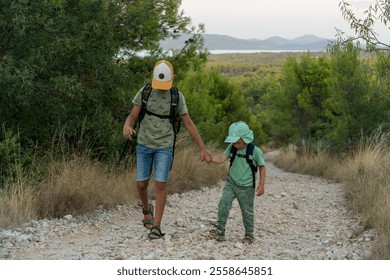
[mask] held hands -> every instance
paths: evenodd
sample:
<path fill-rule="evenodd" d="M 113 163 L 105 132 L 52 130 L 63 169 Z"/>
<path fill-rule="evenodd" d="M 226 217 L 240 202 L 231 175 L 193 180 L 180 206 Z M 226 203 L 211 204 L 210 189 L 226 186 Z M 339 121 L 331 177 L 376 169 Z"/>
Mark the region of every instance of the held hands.
<path fill-rule="evenodd" d="M 202 150 L 201 153 L 201 160 L 203 161 L 207 161 L 205 162 L 210 163 L 212 161 L 212 157 L 210 153 L 206 150 Z"/>

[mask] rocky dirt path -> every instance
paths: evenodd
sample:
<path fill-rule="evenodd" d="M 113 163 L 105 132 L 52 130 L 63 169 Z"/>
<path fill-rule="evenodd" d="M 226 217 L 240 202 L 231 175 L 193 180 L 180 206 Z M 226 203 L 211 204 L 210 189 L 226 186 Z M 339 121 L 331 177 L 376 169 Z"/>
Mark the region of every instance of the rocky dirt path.
<path fill-rule="evenodd" d="M 258 259 L 279 260 L 366 259 L 370 254 L 374 233 L 363 230 L 358 218 L 347 209 L 341 185 L 330 181 L 313 177 L 285 172 L 267 162 L 266 191 L 264 195 L 255 199 L 255 242 L 248 246 L 240 242 L 244 233 L 238 203 L 234 203 L 227 226 L 227 242 L 218 242 L 209 236 L 209 231 L 214 227 L 210 225 L 216 221 L 217 206 L 224 182 L 217 187 L 181 194 L 169 195 L 163 222 L 164 239 L 150 241 L 146 238 L 148 232 L 141 224 L 142 215 L 140 207 L 136 205 L 117 206 L 115 210 L 107 211 L 101 209 L 88 215 L 79 217 L 66 216 L 62 219 L 32 221 L 14 229 L 0 230 L 0 259 L 29 260 L 33 259 L 56 260 L 80 259 L 87 260 L 114 259 L 148 260 L 165 259 L 224 260 Z"/>

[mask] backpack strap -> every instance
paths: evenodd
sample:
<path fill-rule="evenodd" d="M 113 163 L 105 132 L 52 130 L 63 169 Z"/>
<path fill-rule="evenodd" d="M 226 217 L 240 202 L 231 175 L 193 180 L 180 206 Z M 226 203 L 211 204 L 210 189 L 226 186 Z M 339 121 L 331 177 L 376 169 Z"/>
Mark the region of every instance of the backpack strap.
<path fill-rule="evenodd" d="M 147 111 L 147 103 L 151 93 L 152 89 L 151 83 L 149 81 L 144 87 L 141 94 L 142 100 L 141 109 L 140 113 L 138 117 L 138 123 L 140 124 L 142 121 Z"/>
<path fill-rule="evenodd" d="M 253 143 L 249 143 L 247 147 L 246 153 L 245 158 L 246 156 L 246 160 L 250 167 L 252 172 L 253 184 L 253 188 L 255 188 L 256 180 L 256 179 L 255 175 L 257 171 L 257 167 L 255 166 L 253 158 L 253 154 L 255 146 Z"/>
<path fill-rule="evenodd" d="M 255 146 L 252 142 L 247 145 L 246 154 L 244 155 L 237 154 L 237 148 L 232 145 L 229 158 L 230 158 L 230 165 L 229 169 L 231 167 L 236 155 L 240 157 L 245 157 L 245 158 L 251 169 L 252 173 L 253 184 L 253 188 L 255 188 L 256 181 L 256 177 L 257 167 L 254 163 L 253 156 L 253 154 Z"/>
<path fill-rule="evenodd" d="M 178 112 L 179 96 L 179 92 L 176 86 L 174 84 L 170 90 L 171 96 L 171 103 L 170 114 L 169 118 L 174 132 L 174 138 L 172 154 L 172 160 L 170 170 L 172 167 L 175 153 L 176 137 L 179 132 L 181 123 L 180 121 L 180 117 Z"/>
<path fill-rule="evenodd" d="M 237 154 L 237 149 L 236 147 L 232 145 L 230 152 L 230 157 L 229 155 L 230 160 L 230 164 L 229 168 L 231 167 L 234 160 Z"/>
<path fill-rule="evenodd" d="M 179 92 L 176 86 L 174 85 L 173 85 L 170 91 L 171 95 L 171 102 L 170 117 L 170 121 L 173 126 L 174 131 L 175 135 L 179 133 L 180 129 L 180 117 L 178 112 L 179 98 Z"/>

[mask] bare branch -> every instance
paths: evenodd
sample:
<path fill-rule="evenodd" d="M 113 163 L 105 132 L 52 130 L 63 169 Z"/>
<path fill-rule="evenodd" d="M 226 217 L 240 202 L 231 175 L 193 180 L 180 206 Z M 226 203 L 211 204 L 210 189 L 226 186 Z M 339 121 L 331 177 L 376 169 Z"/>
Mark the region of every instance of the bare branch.
<path fill-rule="evenodd" d="M 390 50 L 390 43 L 386 43 L 378 39 L 378 33 L 374 29 L 374 25 L 378 20 L 386 25 L 389 23 L 390 11 L 390 2 L 387 0 L 375 1 L 375 3 L 371 4 L 365 12 L 366 18 L 364 19 L 357 18 L 353 10 L 351 5 L 343 0 L 339 4 L 342 15 L 345 20 L 349 22 L 351 29 L 355 31 L 356 37 L 351 37 L 345 38 L 344 33 L 338 32 L 337 36 L 340 42 L 348 42 L 360 40 L 364 41 L 366 45 L 366 51 L 386 50 Z"/>

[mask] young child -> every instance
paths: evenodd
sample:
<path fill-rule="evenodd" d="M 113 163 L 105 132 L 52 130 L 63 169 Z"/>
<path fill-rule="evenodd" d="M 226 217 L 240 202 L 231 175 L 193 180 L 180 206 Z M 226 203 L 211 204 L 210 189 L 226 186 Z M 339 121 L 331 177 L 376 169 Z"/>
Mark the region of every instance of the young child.
<path fill-rule="evenodd" d="M 253 211 L 254 203 L 254 196 L 260 196 L 264 194 L 265 174 L 265 165 L 263 153 L 259 147 L 254 146 L 253 153 L 253 160 L 254 170 L 259 171 L 259 183 L 255 189 L 255 176 L 247 160 L 246 155 L 248 146 L 254 139 L 253 131 L 249 129 L 248 125 L 244 122 L 240 121 L 232 124 L 229 128 L 229 134 L 224 142 L 230 143 L 223 154 L 213 156 L 211 162 L 218 164 L 223 164 L 229 157 L 231 162 L 227 180 L 218 206 L 218 220 L 216 225 L 216 229 L 212 230 L 211 234 L 217 238 L 217 240 L 222 241 L 226 240 L 225 235 L 225 228 L 232 205 L 234 199 L 237 198 L 242 214 L 243 222 L 245 229 L 245 235 L 243 239 L 243 243 L 249 244 L 253 242 L 254 238 L 253 234 L 254 230 L 254 215 Z M 232 163 L 232 156 L 235 148 L 237 149 Z"/>

